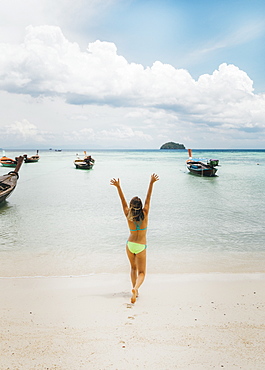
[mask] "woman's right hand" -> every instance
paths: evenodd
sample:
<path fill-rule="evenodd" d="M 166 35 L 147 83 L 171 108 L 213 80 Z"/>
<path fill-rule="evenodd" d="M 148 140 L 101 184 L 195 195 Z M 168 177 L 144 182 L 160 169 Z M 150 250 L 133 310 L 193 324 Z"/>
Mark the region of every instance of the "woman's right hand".
<path fill-rule="evenodd" d="M 150 182 L 153 183 L 159 180 L 159 176 L 158 175 L 154 173 L 154 174 L 151 175 L 151 179 Z"/>

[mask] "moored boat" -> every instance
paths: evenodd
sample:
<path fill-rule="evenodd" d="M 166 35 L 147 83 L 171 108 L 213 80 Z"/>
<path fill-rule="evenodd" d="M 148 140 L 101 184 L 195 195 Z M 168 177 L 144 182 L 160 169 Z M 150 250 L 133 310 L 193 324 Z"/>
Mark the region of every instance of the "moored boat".
<path fill-rule="evenodd" d="M 87 156 L 85 151 L 84 153 L 85 155 L 83 159 L 82 159 L 78 157 L 74 162 L 75 167 L 78 169 L 84 169 L 89 170 L 93 168 L 95 161 L 91 156 L 92 155 Z"/>
<path fill-rule="evenodd" d="M 27 156 L 27 154 L 24 154 L 24 162 L 27 163 L 34 163 L 39 161 L 40 157 L 38 154 L 39 151 L 37 149 L 37 153 L 34 155 L 30 157 Z"/>
<path fill-rule="evenodd" d="M 217 168 L 216 168 L 219 164 L 219 160 L 215 159 L 208 159 L 206 163 L 202 160 L 198 159 L 193 159 L 192 154 L 192 150 L 188 148 L 189 158 L 186 162 L 187 169 L 193 174 L 198 176 L 209 177 L 214 177 L 217 171 Z"/>
<path fill-rule="evenodd" d="M 17 158 L 13 159 L 9 158 L 5 156 L 3 156 L 0 158 L 0 162 L 2 166 L 7 167 L 16 167 L 17 163 Z"/>
<path fill-rule="evenodd" d="M 19 177 L 18 173 L 21 166 L 23 162 L 23 157 L 21 156 L 17 159 L 17 163 L 14 171 L 12 171 L 7 174 L 0 176 L 0 203 L 4 202 L 8 196 L 12 193 L 15 188 L 17 184 L 17 181 Z"/>

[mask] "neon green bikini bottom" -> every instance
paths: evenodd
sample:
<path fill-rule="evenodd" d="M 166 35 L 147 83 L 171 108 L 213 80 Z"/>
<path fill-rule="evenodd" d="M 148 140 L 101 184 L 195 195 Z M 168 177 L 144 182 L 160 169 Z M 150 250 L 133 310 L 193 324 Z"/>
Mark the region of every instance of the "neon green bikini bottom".
<path fill-rule="evenodd" d="M 133 242 L 127 241 L 127 245 L 130 252 L 134 254 L 137 254 L 141 252 L 147 248 L 147 245 L 143 244 L 141 244 Z"/>

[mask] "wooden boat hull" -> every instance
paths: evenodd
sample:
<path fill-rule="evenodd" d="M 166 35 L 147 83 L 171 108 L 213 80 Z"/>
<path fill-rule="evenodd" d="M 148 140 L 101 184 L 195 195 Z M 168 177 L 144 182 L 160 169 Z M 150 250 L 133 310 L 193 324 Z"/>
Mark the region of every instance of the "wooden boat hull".
<path fill-rule="evenodd" d="M 194 162 L 190 161 L 192 162 L 187 162 L 187 168 L 190 172 L 191 174 L 199 176 L 208 177 L 214 177 L 216 174 L 217 170 L 215 167 L 211 167 L 201 162 Z"/>
<path fill-rule="evenodd" d="M 16 163 L 13 163 L 1 162 L 2 166 L 5 167 L 10 167 L 15 168 L 16 167 Z"/>
<path fill-rule="evenodd" d="M 39 158 L 31 158 L 33 157 L 25 159 L 24 158 L 24 162 L 27 163 L 35 163 L 39 161 Z"/>
<path fill-rule="evenodd" d="M 94 164 L 89 163 L 89 164 L 83 161 L 75 161 L 74 163 L 76 168 L 79 169 L 83 169 L 88 170 L 92 169 Z"/>
<path fill-rule="evenodd" d="M 14 190 L 16 187 L 18 178 L 19 178 L 18 172 L 23 161 L 23 157 L 19 157 L 17 163 L 15 170 L 10 172 L 9 173 L 2 176 L 0 176 L 0 203 L 4 202 L 11 194 Z"/>
<path fill-rule="evenodd" d="M 11 194 L 15 188 L 17 183 L 17 178 L 16 176 L 8 175 L 9 174 L 0 177 L 0 203 L 1 203 L 7 199 Z M 1 181 L 5 180 L 4 181 L 4 182 Z"/>

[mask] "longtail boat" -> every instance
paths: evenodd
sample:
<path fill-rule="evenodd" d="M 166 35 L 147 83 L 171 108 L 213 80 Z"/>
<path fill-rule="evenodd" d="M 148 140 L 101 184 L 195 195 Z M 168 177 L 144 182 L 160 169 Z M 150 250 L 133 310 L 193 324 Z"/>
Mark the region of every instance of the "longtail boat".
<path fill-rule="evenodd" d="M 2 166 L 7 167 L 16 167 L 17 163 L 16 157 L 15 159 L 13 159 L 9 158 L 5 156 L 4 156 L 0 158 L 0 162 Z"/>
<path fill-rule="evenodd" d="M 13 192 L 17 184 L 17 181 L 19 177 L 18 173 L 21 166 L 24 158 L 21 156 L 17 159 L 17 163 L 15 169 L 7 174 L 0 176 L 0 203 L 4 202 L 9 195 Z"/>
<path fill-rule="evenodd" d="M 84 151 L 84 157 L 85 158 L 81 159 L 78 157 L 74 162 L 75 167 L 78 169 L 84 169 L 89 170 L 93 168 L 95 161 L 90 155 L 88 156 L 86 155 L 86 151 Z"/>
<path fill-rule="evenodd" d="M 206 163 L 202 160 L 198 159 L 193 159 L 192 154 L 192 150 L 188 148 L 189 158 L 186 162 L 187 169 L 193 174 L 199 176 L 210 177 L 214 177 L 217 171 L 217 168 L 216 168 L 219 164 L 219 160 L 215 159 L 208 159 Z"/>
<path fill-rule="evenodd" d="M 30 157 L 27 156 L 27 154 L 24 154 L 24 162 L 27 163 L 31 163 L 38 162 L 40 158 L 40 156 L 38 154 L 39 151 L 37 149 L 37 153 L 34 155 Z"/>

